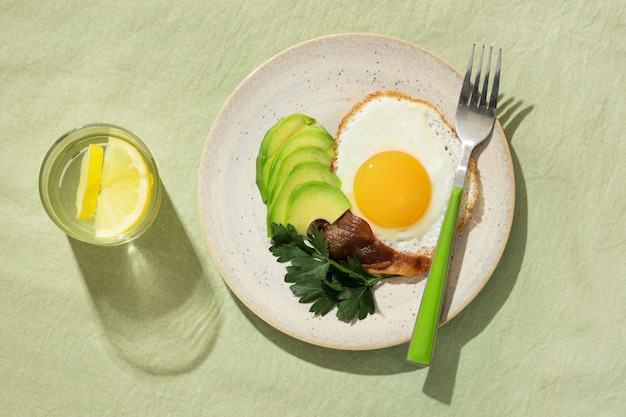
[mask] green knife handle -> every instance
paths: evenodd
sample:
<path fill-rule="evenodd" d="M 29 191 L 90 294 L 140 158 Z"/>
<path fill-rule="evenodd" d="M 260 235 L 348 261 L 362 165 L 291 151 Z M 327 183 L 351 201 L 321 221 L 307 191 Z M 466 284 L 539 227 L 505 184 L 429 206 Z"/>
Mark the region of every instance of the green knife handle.
<path fill-rule="evenodd" d="M 407 361 L 426 366 L 430 364 L 437 327 L 440 313 L 449 261 L 454 238 L 463 187 L 454 186 L 447 210 L 444 219 L 437 246 L 425 287 L 407 357 Z"/>

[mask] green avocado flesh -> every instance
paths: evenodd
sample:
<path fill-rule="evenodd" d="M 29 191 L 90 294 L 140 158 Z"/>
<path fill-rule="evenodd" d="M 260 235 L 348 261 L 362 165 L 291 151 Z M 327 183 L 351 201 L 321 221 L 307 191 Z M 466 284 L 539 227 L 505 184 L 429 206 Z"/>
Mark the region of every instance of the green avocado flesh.
<path fill-rule="evenodd" d="M 261 195 L 263 202 L 267 204 L 267 219 L 268 233 L 271 237 L 271 222 L 286 225 L 291 223 L 299 233 L 305 234 L 311 222 L 317 219 L 324 219 L 330 222 L 334 221 L 350 208 L 350 204 L 340 188 L 340 180 L 329 168 L 334 156 L 334 140 L 324 127 L 315 124 L 315 119 L 302 114 L 292 114 L 281 119 L 264 135 L 256 161 L 256 183 Z"/>
<path fill-rule="evenodd" d="M 286 218 L 288 202 L 293 190 L 302 184 L 312 182 L 318 182 L 325 183 L 335 188 L 340 188 L 340 180 L 334 173 L 330 171 L 328 166 L 318 162 L 305 162 L 295 166 L 283 180 L 281 181 L 276 190 L 276 198 L 272 199 L 268 204 L 268 214 L 267 212 L 268 227 L 271 223 L 286 224 Z"/>
<path fill-rule="evenodd" d="M 304 114 L 295 113 L 282 118 L 273 126 L 267 131 L 261 143 L 259 152 L 256 161 L 256 177 L 257 185 L 261 188 L 260 180 L 260 174 L 265 163 L 282 145 L 287 139 L 304 128 L 306 126 L 315 124 L 316 120 Z"/>
<path fill-rule="evenodd" d="M 327 183 L 317 182 L 307 182 L 296 187 L 292 192 L 287 203 L 286 223 L 294 226 L 297 232 L 303 235 L 307 233 L 309 225 L 315 220 L 319 219 L 323 219 L 331 223 L 335 221 L 350 208 L 350 203 L 346 197 L 340 189 Z"/>
<path fill-rule="evenodd" d="M 309 162 L 316 162 L 325 165 L 327 172 L 332 161 L 332 154 L 317 146 L 302 146 L 287 154 L 282 158 L 277 159 L 270 170 L 269 181 L 267 188 L 267 194 L 268 200 L 271 200 L 279 185 L 284 181 L 286 176 L 298 165 Z"/>
<path fill-rule="evenodd" d="M 262 167 L 260 183 L 257 183 L 261 192 L 264 202 L 267 202 L 268 194 L 268 185 L 270 181 L 271 172 L 277 163 L 283 159 L 288 154 L 297 149 L 307 146 L 313 146 L 318 147 L 325 151 L 332 157 L 334 150 L 334 140 L 326 130 L 320 126 L 306 126 L 295 134 L 284 141 L 280 147 L 275 153 L 268 157 Z"/>

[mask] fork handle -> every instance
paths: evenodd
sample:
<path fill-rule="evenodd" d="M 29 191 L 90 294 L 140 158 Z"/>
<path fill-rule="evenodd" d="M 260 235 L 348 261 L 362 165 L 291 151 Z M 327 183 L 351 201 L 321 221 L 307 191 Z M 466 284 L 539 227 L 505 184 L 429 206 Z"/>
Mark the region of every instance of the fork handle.
<path fill-rule="evenodd" d="M 420 365 L 429 366 L 431 359 L 435 336 L 439 319 L 451 251 L 453 244 L 463 187 L 454 186 L 444 219 L 437 246 L 427 280 L 407 356 L 407 361 Z"/>

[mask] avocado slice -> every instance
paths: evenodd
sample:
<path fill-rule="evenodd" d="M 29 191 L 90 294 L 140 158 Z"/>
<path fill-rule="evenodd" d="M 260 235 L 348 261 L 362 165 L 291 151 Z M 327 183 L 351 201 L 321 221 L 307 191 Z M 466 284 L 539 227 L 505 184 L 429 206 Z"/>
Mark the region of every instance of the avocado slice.
<path fill-rule="evenodd" d="M 277 186 L 274 198 L 269 200 L 267 214 L 267 218 L 268 232 L 271 233 L 270 224 L 274 223 L 287 225 L 286 217 L 288 202 L 293 191 L 301 184 L 313 182 L 325 183 L 336 188 L 340 188 L 340 180 L 334 173 L 330 171 L 328 165 L 318 162 L 305 162 L 294 166 L 288 174 Z"/>
<path fill-rule="evenodd" d="M 263 166 L 268 158 L 274 154 L 286 140 L 306 126 L 315 124 L 316 120 L 304 114 L 298 113 L 294 113 L 282 118 L 277 122 L 267 131 L 262 140 L 256 162 L 256 180 L 259 187 L 260 175 Z"/>
<path fill-rule="evenodd" d="M 286 211 L 286 223 L 294 226 L 297 232 L 303 235 L 307 233 L 309 227 L 312 222 L 317 219 L 323 219 L 331 223 L 335 221 L 350 208 L 350 202 L 339 188 L 324 182 L 313 181 L 301 184 L 294 189 L 291 194 L 288 201 Z"/>
<path fill-rule="evenodd" d="M 281 183 L 283 183 L 289 173 L 298 165 L 307 162 L 317 162 L 325 165 L 327 172 L 332 161 L 332 155 L 321 148 L 316 146 L 302 146 L 285 155 L 282 159 L 277 159 L 270 171 L 269 180 L 267 187 L 268 202 L 272 200 L 276 190 Z"/>
<path fill-rule="evenodd" d="M 268 186 L 270 174 L 272 168 L 276 162 L 281 160 L 289 153 L 303 146 L 316 146 L 321 148 L 332 156 L 334 153 L 334 138 L 321 126 L 306 126 L 297 133 L 286 140 L 277 151 L 266 159 L 257 182 L 263 201 L 267 203 L 268 193 Z"/>

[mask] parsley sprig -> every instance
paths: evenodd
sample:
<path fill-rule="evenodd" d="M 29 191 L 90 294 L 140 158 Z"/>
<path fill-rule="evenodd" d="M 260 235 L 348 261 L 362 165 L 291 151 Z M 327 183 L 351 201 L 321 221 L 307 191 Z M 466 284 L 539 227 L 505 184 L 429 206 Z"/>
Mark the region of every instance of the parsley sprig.
<path fill-rule="evenodd" d="M 269 249 L 279 262 L 284 263 L 290 262 L 285 278 L 285 282 L 291 283 L 290 290 L 298 297 L 300 303 L 313 303 L 310 308 L 310 312 L 324 316 L 337 305 L 337 316 L 341 321 L 352 321 L 356 315 L 360 321 L 376 311 L 371 287 L 389 275 L 373 276 L 367 272 L 357 258 L 349 258 L 345 261 L 335 261 L 329 258 L 328 244 L 324 239 L 322 233 L 314 224 L 306 238 L 297 233 L 292 225 L 285 226 L 272 223 L 273 244 Z"/>

